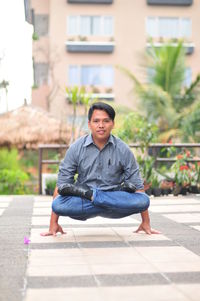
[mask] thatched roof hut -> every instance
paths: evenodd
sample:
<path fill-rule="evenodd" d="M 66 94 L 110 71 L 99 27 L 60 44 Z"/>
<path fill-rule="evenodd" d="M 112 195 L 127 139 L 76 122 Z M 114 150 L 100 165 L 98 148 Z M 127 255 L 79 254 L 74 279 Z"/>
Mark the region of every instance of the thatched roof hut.
<path fill-rule="evenodd" d="M 37 149 L 39 144 L 49 144 L 54 143 L 58 144 L 60 143 L 69 144 L 71 132 L 70 127 L 54 117 L 49 113 L 42 109 L 37 107 L 24 105 L 24 106 L 10 112 L 0 115 L 0 146 L 5 146 L 9 147 L 14 146 L 20 149 Z"/>

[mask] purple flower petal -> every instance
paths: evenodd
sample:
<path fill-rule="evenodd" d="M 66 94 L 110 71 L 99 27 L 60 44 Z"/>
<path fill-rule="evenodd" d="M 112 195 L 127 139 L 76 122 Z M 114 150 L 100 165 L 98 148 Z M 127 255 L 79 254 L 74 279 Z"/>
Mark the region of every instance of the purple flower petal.
<path fill-rule="evenodd" d="M 30 243 L 30 239 L 28 237 L 24 237 L 24 244 L 29 244 Z"/>

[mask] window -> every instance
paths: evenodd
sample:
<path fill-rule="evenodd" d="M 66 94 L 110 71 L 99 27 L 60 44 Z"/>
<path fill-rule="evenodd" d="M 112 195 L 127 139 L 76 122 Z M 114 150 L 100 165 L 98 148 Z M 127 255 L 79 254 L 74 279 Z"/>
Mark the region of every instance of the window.
<path fill-rule="evenodd" d="M 153 37 L 174 38 L 183 38 L 187 37 L 187 38 L 191 36 L 191 19 L 189 18 L 173 18 L 163 17 L 148 17 L 146 23 L 146 31 L 148 35 L 148 36 Z"/>
<path fill-rule="evenodd" d="M 114 78 L 114 71 L 112 66 L 86 65 L 78 66 L 74 65 L 70 65 L 72 66 L 69 66 L 69 85 L 98 86 L 111 87 L 113 86 Z"/>
<path fill-rule="evenodd" d="M 96 36 L 100 35 L 105 36 L 112 36 L 113 34 L 113 17 L 109 16 L 69 16 L 67 20 L 67 29 L 68 35 L 78 35 L 85 36 L 96 35 Z"/>
<path fill-rule="evenodd" d="M 34 81 L 35 85 L 37 85 L 39 87 L 43 85 L 48 83 L 48 71 L 49 67 L 47 63 L 34 63 Z"/>
<path fill-rule="evenodd" d="M 185 87 L 189 87 L 191 85 L 192 81 L 192 71 L 190 67 L 188 67 L 185 69 L 185 73 L 183 85 Z"/>

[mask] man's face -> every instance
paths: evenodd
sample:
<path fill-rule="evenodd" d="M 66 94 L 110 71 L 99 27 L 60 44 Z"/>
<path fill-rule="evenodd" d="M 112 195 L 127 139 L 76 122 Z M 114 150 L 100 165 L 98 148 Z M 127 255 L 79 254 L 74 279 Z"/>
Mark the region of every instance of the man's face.
<path fill-rule="evenodd" d="M 101 110 L 94 110 L 90 121 L 88 121 L 88 127 L 90 128 L 93 138 L 100 141 L 101 140 L 103 141 L 108 139 L 112 130 L 114 126 L 114 122 L 105 111 Z"/>

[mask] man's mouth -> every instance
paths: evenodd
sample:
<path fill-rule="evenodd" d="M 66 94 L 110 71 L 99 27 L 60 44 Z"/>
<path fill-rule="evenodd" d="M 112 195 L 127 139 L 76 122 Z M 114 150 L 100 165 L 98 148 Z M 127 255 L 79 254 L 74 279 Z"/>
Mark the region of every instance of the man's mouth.
<path fill-rule="evenodd" d="M 104 134 L 106 132 L 104 130 L 100 130 L 96 132 L 99 134 Z"/>

